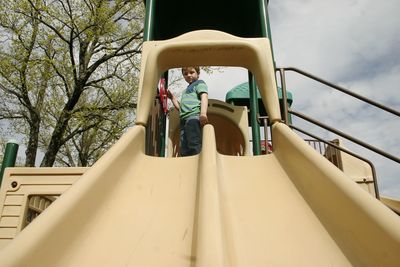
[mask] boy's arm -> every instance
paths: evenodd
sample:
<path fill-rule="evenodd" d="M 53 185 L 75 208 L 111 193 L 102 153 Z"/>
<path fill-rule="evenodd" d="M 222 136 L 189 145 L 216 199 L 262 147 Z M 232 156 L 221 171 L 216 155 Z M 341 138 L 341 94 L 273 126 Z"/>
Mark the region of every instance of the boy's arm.
<path fill-rule="evenodd" d="M 208 123 L 207 113 L 208 103 L 208 95 L 207 93 L 203 93 L 200 95 L 201 103 L 201 107 L 200 114 L 199 118 L 201 126 L 203 126 Z"/>
<path fill-rule="evenodd" d="M 180 105 L 178 101 L 175 96 L 176 95 L 173 95 L 171 91 L 167 90 L 167 95 L 168 97 L 172 102 L 175 108 L 179 111 L 180 111 Z"/>

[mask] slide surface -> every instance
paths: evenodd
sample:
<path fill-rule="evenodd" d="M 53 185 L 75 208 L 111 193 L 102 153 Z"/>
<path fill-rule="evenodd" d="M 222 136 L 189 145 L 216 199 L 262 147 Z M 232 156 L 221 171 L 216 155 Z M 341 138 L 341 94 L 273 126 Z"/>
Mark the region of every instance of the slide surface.
<path fill-rule="evenodd" d="M 182 158 L 157 158 L 144 155 L 145 127 L 135 126 L 65 193 L 0 252 L 1 266 L 342 266 L 394 266 L 400 263 L 400 221 L 395 214 L 365 192 L 288 129 L 286 125 L 279 123 L 273 126 L 274 154 L 252 157 L 225 156 L 217 153 L 213 127 L 208 125 L 204 128 L 203 149 L 200 155 Z"/>

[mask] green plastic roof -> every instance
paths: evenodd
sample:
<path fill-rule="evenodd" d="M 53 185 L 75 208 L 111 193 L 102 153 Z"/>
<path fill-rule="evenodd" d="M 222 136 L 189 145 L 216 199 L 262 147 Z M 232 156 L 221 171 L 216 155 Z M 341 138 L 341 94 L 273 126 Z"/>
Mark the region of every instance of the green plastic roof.
<path fill-rule="evenodd" d="M 238 102 L 249 102 L 249 97 L 250 99 L 249 92 L 249 87 L 248 82 L 244 82 L 244 83 L 238 85 L 232 89 L 226 94 L 225 99 L 226 102 L 231 103 L 238 104 Z M 287 91 L 287 101 L 290 107 L 293 102 L 293 97 L 291 92 Z M 282 98 L 282 90 L 279 86 L 278 89 L 278 96 L 281 101 Z M 257 97 L 260 102 L 261 98 L 261 97 L 257 89 Z"/>

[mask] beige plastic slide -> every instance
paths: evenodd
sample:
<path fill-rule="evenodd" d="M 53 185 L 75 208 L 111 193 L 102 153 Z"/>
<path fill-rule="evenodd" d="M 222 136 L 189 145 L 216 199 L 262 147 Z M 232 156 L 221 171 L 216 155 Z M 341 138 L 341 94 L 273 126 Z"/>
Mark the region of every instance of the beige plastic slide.
<path fill-rule="evenodd" d="M 391 211 L 360 188 L 329 162 L 314 151 L 284 125 L 279 123 L 273 128 L 274 154 L 254 157 L 225 156 L 216 152 L 215 138 L 212 125 L 204 128 L 204 146 L 201 155 L 182 158 L 157 158 L 144 155 L 144 126 L 135 126 L 92 168 L 65 193 L 2 250 L 0 256 L 1 266 L 347 266 L 395 266 L 399 264 L 400 228 L 399 218 Z"/>
<path fill-rule="evenodd" d="M 268 41 L 264 39 L 242 39 L 217 32 L 201 31 L 171 40 L 145 44 L 142 69 L 147 73 L 142 78 L 142 88 L 136 125 L 129 131 L 91 168 L 87 170 L 79 180 L 0 252 L 0 266 L 250 266 L 400 266 L 400 220 L 397 215 L 350 180 L 346 175 L 315 151 L 285 125 L 281 123 Z M 203 150 L 198 156 L 159 158 L 145 155 L 145 126 L 154 92 L 159 75 L 168 67 L 197 64 L 216 65 L 218 60 L 228 65 L 245 66 L 255 74 L 272 124 L 273 154 L 258 156 L 229 156 L 218 153 L 214 126 L 206 125 L 203 130 Z M 166 61 L 174 63 L 167 66 Z"/>

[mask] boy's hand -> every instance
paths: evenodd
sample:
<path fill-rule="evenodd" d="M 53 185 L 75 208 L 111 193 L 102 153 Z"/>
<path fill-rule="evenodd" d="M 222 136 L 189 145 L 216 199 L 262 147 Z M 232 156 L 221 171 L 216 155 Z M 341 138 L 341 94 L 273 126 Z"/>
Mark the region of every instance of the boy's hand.
<path fill-rule="evenodd" d="M 207 124 L 208 124 L 208 120 L 207 115 L 201 114 L 200 113 L 199 120 L 202 127 Z"/>

